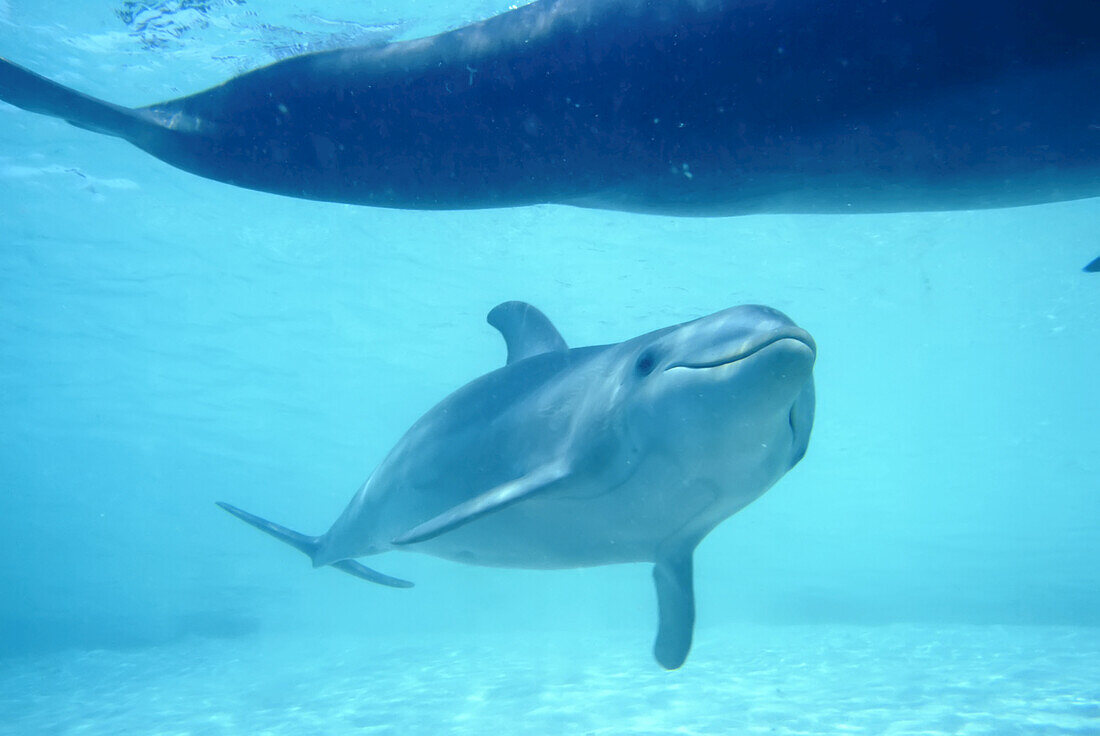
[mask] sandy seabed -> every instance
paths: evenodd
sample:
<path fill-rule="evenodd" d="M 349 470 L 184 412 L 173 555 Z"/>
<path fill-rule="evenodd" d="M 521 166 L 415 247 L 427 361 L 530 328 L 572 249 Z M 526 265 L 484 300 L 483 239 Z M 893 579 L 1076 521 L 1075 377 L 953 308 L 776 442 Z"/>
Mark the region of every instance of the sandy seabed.
<path fill-rule="evenodd" d="M 780 734 L 994 734 L 1100 734 L 1100 629 L 1066 627 L 916 626 L 740 626 L 700 629 L 692 655 L 682 670 L 665 673 L 650 659 L 646 632 L 548 632 L 395 642 L 348 636 L 260 635 L 227 641 L 197 640 L 144 650 L 68 652 L 0 660 L 0 734 L 266 734 L 270 735 L 413 734 Z"/>

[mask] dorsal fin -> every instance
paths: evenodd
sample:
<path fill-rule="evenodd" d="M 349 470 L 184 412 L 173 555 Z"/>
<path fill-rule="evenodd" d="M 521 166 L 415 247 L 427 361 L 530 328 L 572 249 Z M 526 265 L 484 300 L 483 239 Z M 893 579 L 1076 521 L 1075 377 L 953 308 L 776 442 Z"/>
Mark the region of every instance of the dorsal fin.
<path fill-rule="evenodd" d="M 501 304 L 492 309 L 487 316 L 488 323 L 500 331 L 506 343 L 507 349 L 507 364 L 544 353 L 567 350 L 568 346 L 551 322 L 540 310 L 529 304 L 518 301 L 509 301 Z"/>

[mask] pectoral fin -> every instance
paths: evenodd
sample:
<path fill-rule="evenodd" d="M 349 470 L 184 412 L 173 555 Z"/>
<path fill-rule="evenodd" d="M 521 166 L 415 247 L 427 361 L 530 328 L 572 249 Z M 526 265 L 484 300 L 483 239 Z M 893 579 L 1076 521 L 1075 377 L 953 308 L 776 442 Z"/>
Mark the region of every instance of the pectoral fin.
<path fill-rule="evenodd" d="M 692 642 L 695 613 L 693 586 L 693 557 L 694 545 L 684 550 L 679 550 L 658 560 L 654 567 L 653 573 L 657 593 L 659 614 L 659 626 L 654 648 L 655 658 L 662 667 L 671 670 L 679 668 L 687 658 Z"/>
<path fill-rule="evenodd" d="M 394 545 L 407 545 L 425 541 L 540 493 L 569 474 L 565 463 L 553 463 L 541 467 L 517 479 L 507 482 L 456 506 L 441 514 L 421 524 L 392 540 Z"/>

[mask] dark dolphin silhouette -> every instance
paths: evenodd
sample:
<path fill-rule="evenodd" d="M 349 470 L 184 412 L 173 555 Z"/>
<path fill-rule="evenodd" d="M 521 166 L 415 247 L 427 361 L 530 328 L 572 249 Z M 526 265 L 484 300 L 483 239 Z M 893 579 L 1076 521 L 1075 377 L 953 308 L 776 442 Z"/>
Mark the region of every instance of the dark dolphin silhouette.
<path fill-rule="evenodd" d="M 235 185 L 297 197 L 397 208 L 477 208 L 549 203 L 678 215 L 729 215 L 770 212 L 861 212 L 984 208 L 1100 196 L 1100 1 L 1084 0 L 543 0 L 431 38 L 302 55 L 241 75 L 205 92 L 133 110 L 90 98 L 0 60 L 0 100 L 125 139 L 178 168 Z"/>

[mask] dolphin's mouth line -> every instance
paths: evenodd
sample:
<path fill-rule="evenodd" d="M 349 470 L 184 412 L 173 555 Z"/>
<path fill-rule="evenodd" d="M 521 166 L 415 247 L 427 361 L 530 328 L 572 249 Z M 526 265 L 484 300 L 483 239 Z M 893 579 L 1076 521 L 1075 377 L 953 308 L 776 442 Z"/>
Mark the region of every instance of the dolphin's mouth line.
<path fill-rule="evenodd" d="M 681 362 L 667 366 L 666 371 L 676 368 L 703 369 L 725 366 L 743 360 L 780 341 L 790 339 L 806 345 L 816 356 L 816 346 L 809 334 L 801 331 L 795 332 L 786 332 L 773 335 L 744 351 L 733 356 L 710 361 L 694 363 Z"/>

